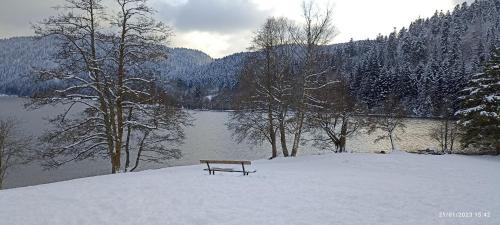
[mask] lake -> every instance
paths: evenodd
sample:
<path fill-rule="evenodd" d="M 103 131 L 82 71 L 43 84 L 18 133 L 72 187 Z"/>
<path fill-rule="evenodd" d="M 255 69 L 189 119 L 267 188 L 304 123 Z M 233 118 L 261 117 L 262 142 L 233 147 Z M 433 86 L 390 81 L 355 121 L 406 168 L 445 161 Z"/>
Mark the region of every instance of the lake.
<path fill-rule="evenodd" d="M 241 159 L 252 160 L 268 158 L 270 154 L 270 146 L 266 144 L 255 146 L 244 143 L 239 144 L 232 139 L 231 132 L 227 129 L 225 124 L 228 120 L 229 112 L 197 111 L 190 111 L 194 119 L 193 126 L 186 128 L 186 141 L 181 147 L 183 156 L 180 160 L 169 160 L 163 164 L 143 164 L 138 170 L 161 168 L 171 166 L 191 165 L 198 164 L 200 159 Z M 57 169 L 45 170 L 36 162 L 11 169 L 3 186 L 9 188 L 41 184 L 78 178 L 106 174 L 110 172 L 109 160 L 86 160 L 65 165 Z M 28 135 L 38 136 L 50 127 L 45 119 L 61 112 L 62 107 L 46 106 L 35 111 L 26 110 L 23 106 L 27 99 L 12 97 L 0 97 L 0 117 L 6 117 L 15 118 L 21 122 L 20 127 Z M 437 142 L 431 138 L 429 133 L 433 126 L 437 126 L 439 121 L 428 119 L 405 119 L 406 132 L 396 134 L 402 139 L 396 142 L 397 148 L 411 151 L 438 146 Z M 378 134 L 369 135 L 362 133 L 358 133 L 347 140 L 346 148 L 350 151 L 357 152 L 371 152 L 390 149 L 390 144 L 387 140 L 376 143 L 372 142 Z M 327 151 L 317 149 L 306 144 L 299 149 L 299 154 L 321 154 Z"/>

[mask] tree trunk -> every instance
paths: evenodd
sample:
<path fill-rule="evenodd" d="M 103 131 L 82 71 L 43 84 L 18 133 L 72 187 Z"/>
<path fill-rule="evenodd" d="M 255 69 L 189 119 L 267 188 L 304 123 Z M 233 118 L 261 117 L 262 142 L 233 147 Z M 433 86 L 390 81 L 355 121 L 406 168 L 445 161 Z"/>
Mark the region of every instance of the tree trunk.
<path fill-rule="evenodd" d="M 4 155 L 3 157 L 0 153 L 0 190 L 2 190 L 3 186 L 4 179 L 7 172 L 7 164 L 6 164 L 7 162 L 4 163 L 3 160 L 4 162 Z M 3 153 L 3 150 L 2 151 Z"/>
<path fill-rule="evenodd" d="M 118 152 L 116 152 L 113 155 L 112 163 L 113 165 L 112 173 L 114 174 L 120 172 L 121 163 L 120 160 L 120 156 L 121 152 L 119 149 Z M 115 151 L 116 151 L 117 151 L 117 147 L 115 147 Z"/>
<path fill-rule="evenodd" d="M 286 133 L 285 129 L 284 124 L 280 124 L 280 128 L 279 126 L 280 132 L 280 137 L 281 145 L 284 158 L 289 156 L 289 154 L 286 141 Z"/>
<path fill-rule="evenodd" d="M 273 118 L 272 114 L 272 110 L 271 103 L 269 103 L 268 110 L 268 114 L 269 132 L 270 138 L 272 150 L 272 157 L 271 155 L 270 159 L 276 158 L 277 156 L 276 135 Z"/>
<path fill-rule="evenodd" d="M 332 143 L 335 145 L 335 153 L 338 153 L 340 148 L 340 141 L 332 130 L 328 125 L 329 124 L 325 124 L 322 128 L 327 134 L 327 135 Z M 336 127 L 332 128 L 335 129 L 335 128 Z"/>
<path fill-rule="evenodd" d="M 128 124 L 127 127 L 127 132 L 125 148 L 126 158 L 124 171 L 127 172 L 130 165 L 130 145 L 131 129 L 132 129 L 130 124 Z M 132 108 L 129 108 L 129 110 L 127 120 L 130 121 L 131 121 L 132 117 Z"/>
<path fill-rule="evenodd" d="M 122 146 L 121 145 L 121 138 L 118 137 L 119 132 L 118 131 L 118 127 L 119 125 L 115 119 L 116 115 L 114 110 L 116 110 L 115 106 L 111 107 L 110 108 L 110 112 L 111 126 L 114 136 L 113 140 L 114 144 L 114 148 L 112 154 L 112 173 L 114 174 L 120 171 L 121 150 Z M 108 98 L 111 99 L 113 98 Z"/>
<path fill-rule="evenodd" d="M 448 128 L 448 118 L 447 116 L 445 120 L 444 135 L 444 151 L 447 153 L 449 153 L 448 144 L 449 126 Z"/>
<path fill-rule="evenodd" d="M 123 146 L 124 119 L 123 110 L 124 85 L 125 75 L 125 60 L 126 38 L 128 18 L 126 15 L 125 4 L 121 4 L 121 9 L 124 16 L 121 22 L 121 32 L 119 48 L 117 78 L 117 90 L 115 102 L 116 115 L 115 142 L 115 149 L 113 157 L 113 162 L 114 172 L 120 171 L 121 167 L 121 150 Z"/>
<path fill-rule="evenodd" d="M 147 130 L 144 134 L 143 139 L 142 137 L 141 141 L 139 145 L 139 148 L 135 162 L 135 164 L 133 168 L 129 171 L 131 172 L 135 171 L 138 167 L 143 149 L 144 143 L 147 138 L 149 134 L 149 133 Z"/>
<path fill-rule="evenodd" d="M 395 149 L 393 139 L 393 135 L 391 131 L 389 134 L 389 137 L 391 145 L 391 150 L 394 151 Z"/>
<path fill-rule="evenodd" d="M 302 129 L 304 117 L 304 113 L 303 112 L 299 112 L 298 120 L 298 126 L 294 136 L 294 140 L 293 143 L 291 156 L 294 157 L 297 155 L 300 142 Z"/>
<path fill-rule="evenodd" d="M 339 141 L 340 152 L 346 152 L 345 147 L 346 143 L 347 129 L 348 122 L 346 118 L 344 117 L 342 120 L 342 124 L 341 129 Z"/>
<path fill-rule="evenodd" d="M 455 128 L 457 127 L 454 127 L 450 128 L 450 147 L 449 152 L 450 154 L 454 151 L 453 150 L 455 139 Z"/>
<path fill-rule="evenodd" d="M 345 146 L 346 144 L 346 138 L 345 136 L 341 136 L 340 138 L 339 145 L 339 152 L 341 153 L 346 152 Z"/>
<path fill-rule="evenodd" d="M 5 173 L 4 169 L 0 167 L 0 190 L 4 189 L 3 188 L 3 184 L 5 175 Z M 1 158 L 0 160 L 1 162 Z"/>
<path fill-rule="evenodd" d="M 288 157 L 289 155 L 289 154 L 286 141 L 286 137 L 285 122 L 286 117 L 284 114 L 285 109 L 282 109 L 281 115 L 279 119 L 279 124 L 280 138 L 283 155 L 284 157 Z"/>
<path fill-rule="evenodd" d="M 112 115 L 109 114 L 112 109 L 110 105 L 108 105 L 109 101 L 108 91 L 105 89 L 108 87 L 102 87 L 101 85 L 102 81 L 100 77 L 100 72 L 97 68 L 96 61 L 97 63 L 96 37 L 94 11 L 94 2 L 90 0 L 89 4 L 90 14 L 90 32 L 89 30 L 90 38 L 91 56 L 92 58 L 90 62 L 89 70 L 95 78 L 95 83 L 99 98 L 98 98 L 100 109 L 103 113 L 103 117 L 105 126 L 106 139 L 108 147 L 108 153 L 110 157 L 111 165 L 111 172 L 116 173 L 113 156 L 114 156 L 113 150 L 114 146 L 111 121 L 112 123 Z"/>

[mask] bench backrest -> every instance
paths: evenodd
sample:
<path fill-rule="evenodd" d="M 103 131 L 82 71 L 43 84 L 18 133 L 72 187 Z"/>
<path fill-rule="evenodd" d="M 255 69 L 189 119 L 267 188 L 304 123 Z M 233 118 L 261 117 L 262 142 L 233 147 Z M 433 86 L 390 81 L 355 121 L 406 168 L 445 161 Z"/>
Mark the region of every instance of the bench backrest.
<path fill-rule="evenodd" d="M 200 160 L 200 163 L 205 163 L 222 164 L 239 164 L 250 165 L 251 163 L 251 161 L 233 160 Z"/>

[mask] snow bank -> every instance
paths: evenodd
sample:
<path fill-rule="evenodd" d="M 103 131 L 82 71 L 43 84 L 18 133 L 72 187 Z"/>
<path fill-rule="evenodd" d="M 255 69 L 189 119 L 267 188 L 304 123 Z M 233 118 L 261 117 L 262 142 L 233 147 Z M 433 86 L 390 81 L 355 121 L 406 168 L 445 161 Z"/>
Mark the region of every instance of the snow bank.
<path fill-rule="evenodd" d="M 178 167 L 134 173 L 93 177 L 57 183 L 0 191 L 0 225 L 36 225 L 104 224 L 109 225 L 139 224 L 143 225 L 188 224 L 261 224 L 315 224 L 395 224 L 500 224 L 500 180 L 497 175 L 500 168 L 500 158 L 491 156 L 473 157 L 455 155 L 435 156 L 400 153 L 386 155 L 364 154 L 335 154 L 307 156 L 291 159 L 284 159 L 255 161 L 253 166 L 258 172 L 249 176 L 227 173 L 210 176 L 199 166 Z"/>
<path fill-rule="evenodd" d="M 5 98 L 7 97 L 12 98 L 17 97 L 19 96 L 13 95 L 8 95 L 0 93 L 0 98 Z"/>

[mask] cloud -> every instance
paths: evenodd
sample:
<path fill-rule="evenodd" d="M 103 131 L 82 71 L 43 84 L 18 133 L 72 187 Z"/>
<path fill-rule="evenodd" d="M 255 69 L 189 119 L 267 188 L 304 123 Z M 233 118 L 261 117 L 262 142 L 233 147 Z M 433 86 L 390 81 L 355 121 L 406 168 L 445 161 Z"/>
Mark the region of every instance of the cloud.
<path fill-rule="evenodd" d="M 188 0 L 184 2 L 160 2 L 156 2 L 159 17 L 172 23 L 175 29 L 182 32 L 203 31 L 224 33 L 231 32 L 238 32 L 250 29 L 254 29 L 260 25 L 271 13 L 271 11 L 259 9 L 258 5 L 250 0 Z"/>
<path fill-rule="evenodd" d="M 61 0 L 1 0 L 0 9 L 0 37 L 6 37 L 24 35 L 32 35 L 33 32 L 29 23 L 35 23 L 52 14 L 55 12 L 51 7 L 62 4 L 65 1 Z"/>
<path fill-rule="evenodd" d="M 201 50 L 206 53 L 213 57 L 218 58 L 237 52 L 245 51 L 249 47 L 252 34 L 252 31 L 245 31 L 232 33 L 222 34 L 210 32 L 200 31 L 193 31 L 189 32 L 177 33 L 172 42 L 173 46 L 182 47 L 187 47 L 196 49 Z"/>

